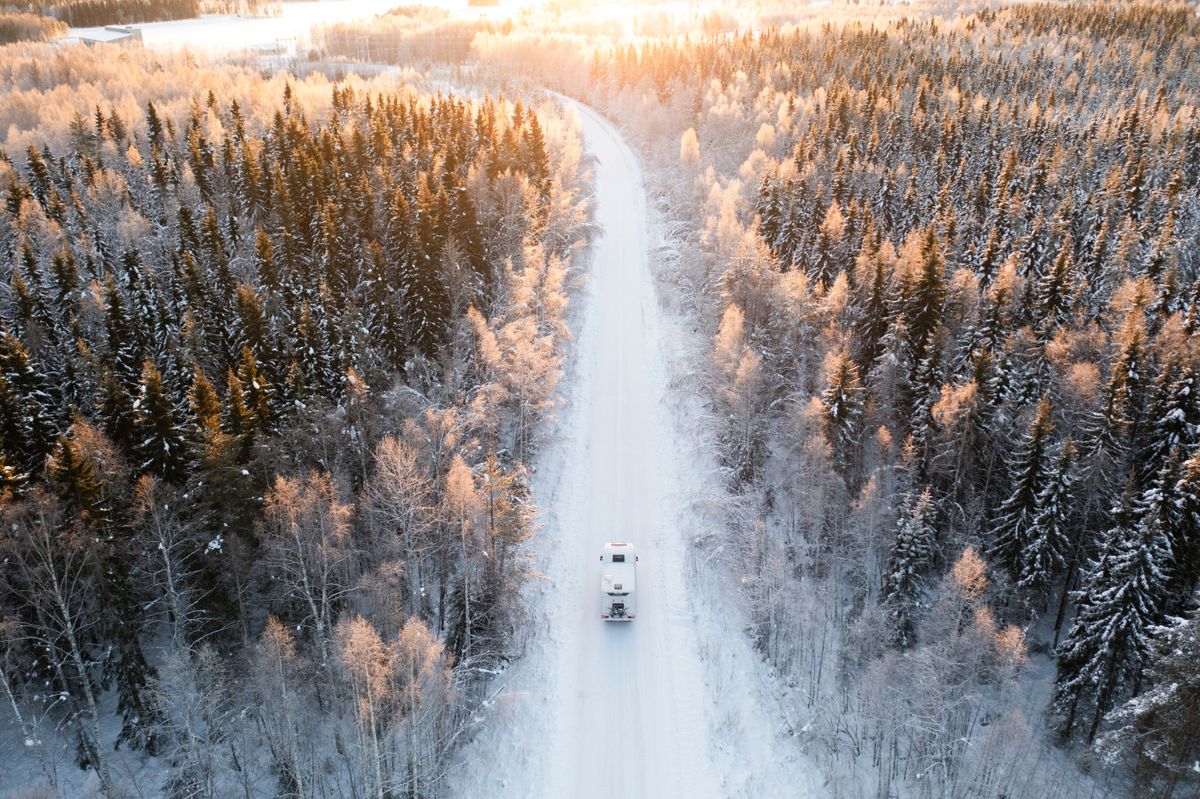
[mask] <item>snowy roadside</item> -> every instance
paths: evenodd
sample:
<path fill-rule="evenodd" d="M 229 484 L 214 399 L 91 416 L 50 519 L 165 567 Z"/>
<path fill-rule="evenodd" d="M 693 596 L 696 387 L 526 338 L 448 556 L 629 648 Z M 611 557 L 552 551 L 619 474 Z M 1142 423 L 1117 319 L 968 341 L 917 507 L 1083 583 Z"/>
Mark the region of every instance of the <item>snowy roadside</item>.
<path fill-rule="evenodd" d="M 666 288 L 651 265 L 646 286 L 653 322 L 641 321 L 655 355 L 644 358 L 662 368 L 661 445 L 648 458 L 661 461 L 670 474 L 653 475 L 669 492 L 643 510 L 644 516 L 667 520 L 658 555 L 665 563 L 673 556 L 676 573 L 659 578 L 678 587 L 655 619 L 642 610 L 636 627 L 658 633 L 650 625 L 667 624 L 660 637 L 678 642 L 672 647 L 645 640 L 626 663 L 616 662 L 614 670 L 629 669 L 636 694 L 639 676 L 650 693 L 668 695 L 638 720 L 646 729 L 634 733 L 648 751 L 637 752 L 641 774 L 628 796 L 695 795 L 686 787 L 662 779 L 682 746 L 699 747 L 709 755 L 695 770 L 710 773 L 718 796 L 826 796 L 816 772 L 800 753 L 763 662 L 753 652 L 744 634 L 745 617 L 728 576 L 711 573 L 719 561 L 700 549 L 717 528 L 724 489 L 698 393 L 689 389 L 707 344 L 684 315 L 665 300 Z M 596 631 L 575 629 L 573 609 L 562 604 L 591 605 L 585 595 L 576 599 L 571 574 L 579 557 L 579 506 L 596 513 L 579 483 L 589 479 L 585 466 L 605 465 L 607 443 L 587 434 L 608 403 L 595 400 L 596 365 L 613 347 L 597 348 L 596 317 L 614 314 L 612 298 L 601 301 L 590 282 L 576 310 L 572 328 L 581 331 L 563 387 L 571 404 L 540 457 L 533 490 L 543 513 L 537 563 L 544 577 L 529 589 L 530 626 L 523 657 L 497 679 L 496 692 L 448 779 L 451 796 L 550 796 L 546 786 L 591 779 L 598 785 L 604 776 L 569 775 L 572 758 L 586 756 L 584 741 L 562 739 L 575 713 L 587 714 L 591 682 L 607 676 L 589 660 L 610 664 L 623 643 L 604 637 L 595 651 Z M 642 247 L 652 254 L 663 245 L 664 220 L 646 207 Z M 620 140 L 610 124 L 590 109 L 580 108 L 592 133 Z M 668 699 L 680 691 L 674 682 L 689 683 L 687 710 Z M 667 745 L 652 740 L 661 728 L 687 740 Z M 664 681 L 655 681 L 655 661 L 665 658 L 672 663 Z M 631 163 L 624 167 L 640 179 L 641 166 L 622 143 Z M 693 790 L 708 794 L 707 779 L 690 776 Z M 628 399 L 633 402 L 660 400 L 655 396 Z M 614 231 L 637 240 L 631 231 Z"/>
<path fill-rule="evenodd" d="M 667 298 L 672 287 L 658 271 L 654 272 L 665 324 L 660 346 L 671 369 L 670 383 L 674 399 L 675 436 L 689 469 L 684 483 L 691 489 L 681 500 L 685 515 L 693 525 L 688 535 L 689 555 L 686 578 L 697 624 L 701 659 L 712 698 L 710 727 L 722 733 L 713 740 L 718 768 L 725 776 L 728 797 L 823 797 L 831 795 L 816 765 L 808 761 L 801 750 L 804 719 L 790 719 L 780 697 L 784 695 L 768 665 L 753 649 L 747 637 L 748 616 L 736 588 L 738 576 L 721 571 L 722 553 L 711 548 L 728 537 L 721 531 L 726 522 L 724 507 L 731 501 L 716 457 L 717 447 L 699 386 L 710 344 L 700 324 Z M 650 208 L 651 254 L 673 246 L 666 235 L 670 223 L 659 209 Z"/>

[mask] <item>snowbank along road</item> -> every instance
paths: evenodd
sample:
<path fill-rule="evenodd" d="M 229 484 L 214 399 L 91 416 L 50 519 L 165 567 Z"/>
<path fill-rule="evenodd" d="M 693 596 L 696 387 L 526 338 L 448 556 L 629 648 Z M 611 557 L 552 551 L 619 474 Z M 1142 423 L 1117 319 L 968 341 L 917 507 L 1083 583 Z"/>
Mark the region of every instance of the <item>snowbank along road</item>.
<path fill-rule="evenodd" d="M 589 108 L 577 106 L 588 151 L 596 158 L 596 225 L 603 231 L 594 244 L 573 371 L 567 383 L 568 402 L 555 439 L 544 448 L 534 492 L 546 514 L 540 539 L 546 580 L 533 609 L 534 623 L 544 627 L 509 674 L 482 731 L 463 754 L 463 767 L 450 781 L 460 797 L 530 797 L 652 799 L 721 797 L 711 758 L 706 690 L 698 658 L 693 618 L 683 585 L 685 527 L 680 515 L 682 452 L 673 439 L 665 360 L 660 343 L 660 311 L 648 265 L 645 197 L 637 160 L 615 130 Z M 639 548 L 636 622 L 607 623 L 600 620 L 600 553 L 604 542 L 630 540 Z"/>

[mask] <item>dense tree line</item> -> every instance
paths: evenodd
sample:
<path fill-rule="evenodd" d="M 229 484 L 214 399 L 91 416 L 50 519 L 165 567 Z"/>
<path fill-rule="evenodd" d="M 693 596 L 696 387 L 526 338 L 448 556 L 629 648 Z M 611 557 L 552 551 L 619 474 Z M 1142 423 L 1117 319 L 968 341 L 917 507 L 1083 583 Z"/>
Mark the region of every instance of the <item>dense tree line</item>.
<path fill-rule="evenodd" d="M 151 98 L 136 119 L 101 106 L 69 123 L 68 145 L 3 156 L 0 247 L 4 252 L 0 382 L 0 471 L 6 532 L 0 538 L 0 663 L 8 703 L 32 742 L 55 724 L 75 742 L 76 763 L 95 772 L 106 796 L 126 790 L 113 764 L 112 747 L 128 746 L 159 758 L 169 795 L 205 797 L 276 790 L 303 797 L 340 789 L 372 796 L 427 795 L 436 788 L 451 743 L 481 678 L 508 658 L 533 511 L 521 463 L 536 446 L 537 422 L 552 407 L 563 338 L 566 267 L 582 227 L 578 142 L 557 118 L 549 145 L 542 115 L 518 102 L 363 91 L 335 84 L 321 118 L 308 117 L 286 84 L 261 125 L 210 90 L 179 117 L 164 115 Z M 52 785 L 65 779 L 45 745 L 32 745 Z M 116 711 L 123 720 L 117 740 L 106 735 L 106 718 Z"/>
<path fill-rule="evenodd" d="M 59 19 L 73 27 L 83 27 L 171 20 L 192 18 L 200 15 L 201 3 L 197 0 L 56 0 L 52 3 L 39 0 L 18 0 L 8 5 Z"/>
<path fill-rule="evenodd" d="M 7 44 L 20 41 L 48 41 L 66 33 L 68 27 L 59 20 L 49 17 L 17 12 L 19 13 L 0 13 L 0 44 Z"/>
<path fill-rule="evenodd" d="M 1200 24 L 1185 4 L 1034 4 L 946 19 L 777 31 L 690 42 L 649 41 L 596 54 L 591 71 L 603 102 L 675 163 L 659 162 L 670 207 L 693 231 L 669 275 L 716 332 L 709 377 L 723 460 L 739 500 L 731 524 L 763 654 L 805 687 L 830 762 L 869 755 L 883 792 L 904 781 L 932 795 L 1051 795 L 1072 789 L 1056 775 L 1004 772 L 996 757 L 1019 758 L 1016 727 L 1037 735 L 1041 710 L 1053 739 L 1089 743 L 1101 732 L 1111 760 L 1137 763 L 1138 790 L 1168 797 L 1190 779 L 1198 748 L 1194 733 L 1166 723 L 1145 739 L 1147 719 L 1165 711 L 1160 692 L 1185 691 L 1197 678 L 1165 640 L 1189 640 L 1200 575 L 1200 408 L 1194 387 L 1200 374 L 1200 120 L 1197 116 Z M 1023 707 L 1005 688 L 1026 655 L 1050 653 L 1058 670 L 1049 707 Z M 1000 718 L 1007 742 L 977 725 Z M 961 640 L 973 614 L 977 641 Z M 968 741 L 991 753 L 971 756 Z"/>

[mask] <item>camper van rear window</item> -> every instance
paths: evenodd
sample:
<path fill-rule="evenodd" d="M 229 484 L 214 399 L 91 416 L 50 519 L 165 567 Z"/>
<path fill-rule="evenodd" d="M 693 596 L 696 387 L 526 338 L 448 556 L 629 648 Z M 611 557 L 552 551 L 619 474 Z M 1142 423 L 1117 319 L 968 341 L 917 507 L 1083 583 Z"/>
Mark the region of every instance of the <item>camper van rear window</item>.
<path fill-rule="evenodd" d="M 616 563 L 625 562 L 625 554 L 614 554 L 612 557 L 612 562 Z"/>

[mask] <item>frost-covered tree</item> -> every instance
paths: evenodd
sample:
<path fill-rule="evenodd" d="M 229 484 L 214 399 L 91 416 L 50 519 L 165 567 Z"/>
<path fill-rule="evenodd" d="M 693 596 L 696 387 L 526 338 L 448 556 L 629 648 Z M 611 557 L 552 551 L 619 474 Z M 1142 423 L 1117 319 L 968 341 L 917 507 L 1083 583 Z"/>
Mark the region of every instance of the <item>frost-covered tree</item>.
<path fill-rule="evenodd" d="M 935 508 L 930 489 L 926 487 L 915 501 L 911 494 L 906 500 L 899 517 L 895 540 L 888 560 L 881 593 L 883 603 L 888 612 L 895 644 L 905 650 L 915 644 L 917 627 L 924 603 L 924 596 L 928 586 L 929 573 L 937 552 L 934 525 Z"/>
<path fill-rule="evenodd" d="M 1163 362 L 1158 375 L 1150 391 L 1146 411 L 1148 432 L 1142 441 L 1138 455 L 1139 474 L 1146 485 L 1156 477 L 1174 449 L 1189 453 L 1200 441 L 1200 398 L 1197 394 L 1195 365 L 1182 360 L 1178 354 L 1169 352 Z"/>
<path fill-rule="evenodd" d="M 1172 520 L 1171 529 L 1173 533 L 1172 552 L 1175 558 L 1175 596 L 1191 597 L 1200 585 L 1200 450 L 1184 463 L 1173 493 L 1173 506 L 1167 510 Z"/>
<path fill-rule="evenodd" d="M 1139 691 L 1152 640 L 1152 627 L 1162 622 L 1171 560 L 1171 544 L 1155 514 L 1138 517 L 1135 499 L 1127 489 L 1120 506 L 1114 510 L 1114 526 L 1107 532 L 1101 551 L 1091 564 L 1076 597 L 1077 612 L 1067 637 L 1060 646 L 1055 691 L 1051 707 L 1060 734 L 1067 738 L 1081 731 L 1092 741 L 1105 714 L 1124 698 Z"/>
<path fill-rule="evenodd" d="M 1074 520 L 1076 516 L 1074 488 L 1078 479 L 1075 460 L 1076 455 L 1073 443 L 1069 437 L 1063 444 L 1053 462 L 1048 465 L 1043 486 L 1035 498 L 1035 510 L 1019 559 L 1020 570 L 1017 582 L 1019 587 L 1038 595 L 1043 594 L 1074 557 Z"/>
<path fill-rule="evenodd" d="M 1039 510 L 1039 499 L 1047 485 L 1047 473 L 1052 464 L 1050 454 L 1053 425 L 1051 417 L 1052 408 L 1048 397 L 1043 397 L 1038 405 L 1028 431 L 1009 465 L 1011 491 L 995 512 L 995 521 L 991 533 L 993 543 L 988 554 L 1016 580 L 1020 579 L 1026 566 L 1023 558 L 1038 545 L 1035 540 L 1042 532 L 1034 527 Z"/>
<path fill-rule="evenodd" d="M 192 461 L 192 446 L 189 422 L 184 415 L 184 409 L 169 395 L 158 367 L 147 361 L 143 368 L 139 394 L 134 406 L 133 428 L 137 442 L 136 453 L 139 458 L 139 471 L 179 483 L 185 478 Z"/>
<path fill-rule="evenodd" d="M 282 597 L 295 603 L 298 619 L 303 627 L 310 628 L 322 669 L 327 664 L 337 605 L 351 588 L 349 565 L 351 555 L 349 523 L 351 508 L 340 500 L 330 475 L 313 472 L 303 479 L 278 476 L 264 500 L 267 523 L 264 532 L 267 560 Z"/>
<path fill-rule="evenodd" d="M 826 366 L 828 376 L 825 388 L 821 395 L 821 402 L 824 412 L 827 439 L 834 449 L 835 462 L 844 476 L 850 476 L 855 470 L 859 452 L 865 392 L 855 364 L 847 352 L 843 351 L 832 355 Z"/>
<path fill-rule="evenodd" d="M 1145 678 L 1150 688 L 1109 713 L 1105 721 L 1113 728 L 1096 742 L 1096 748 L 1111 762 L 1133 761 L 1136 777 L 1135 790 L 1141 795 L 1172 796 L 1179 787 L 1198 782 L 1196 763 L 1200 761 L 1200 732 L 1194 722 L 1200 715 L 1200 609 L 1195 609 L 1186 616 L 1172 619 L 1152 631 L 1154 636 Z"/>

